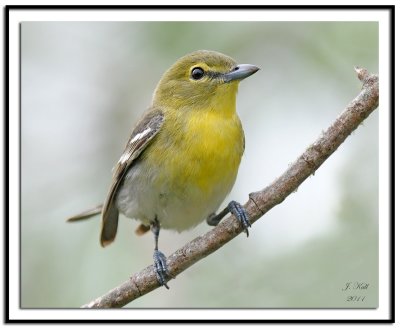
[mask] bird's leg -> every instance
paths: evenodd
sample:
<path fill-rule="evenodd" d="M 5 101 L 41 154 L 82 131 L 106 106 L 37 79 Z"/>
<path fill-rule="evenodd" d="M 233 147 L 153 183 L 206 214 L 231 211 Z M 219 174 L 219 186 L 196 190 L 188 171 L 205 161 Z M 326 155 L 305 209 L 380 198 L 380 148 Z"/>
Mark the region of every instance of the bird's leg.
<path fill-rule="evenodd" d="M 160 225 L 159 221 L 156 219 L 151 224 L 151 231 L 153 232 L 155 241 L 155 247 L 153 256 L 154 264 L 154 270 L 156 274 L 158 282 L 161 284 L 159 285 L 164 285 L 169 290 L 169 286 L 167 284 L 165 276 L 168 275 L 167 267 L 166 262 L 166 258 L 164 254 L 160 251 L 158 249 L 158 241 L 160 229 Z"/>
<path fill-rule="evenodd" d="M 207 223 L 212 226 L 216 226 L 221 221 L 223 217 L 229 213 L 229 212 L 234 215 L 241 224 L 242 228 L 246 233 L 248 237 L 249 235 L 248 228 L 252 226 L 251 225 L 249 221 L 247 213 L 243 207 L 242 205 L 235 201 L 231 201 L 226 208 L 222 210 L 219 214 L 213 214 L 209 215 L 207 219 Z"/>

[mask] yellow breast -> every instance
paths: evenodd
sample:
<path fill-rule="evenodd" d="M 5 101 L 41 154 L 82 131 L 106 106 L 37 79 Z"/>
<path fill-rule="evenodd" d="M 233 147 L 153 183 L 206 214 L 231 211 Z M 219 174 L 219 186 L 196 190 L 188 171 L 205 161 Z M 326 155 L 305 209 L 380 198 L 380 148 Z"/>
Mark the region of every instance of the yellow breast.
<path fill-rule="evenodd" d="M 189 174 L 193 174 L 197 184 L 205 193 L 212 189 L 212 184 L 226 184 L 231 185 L 235 179 L 244 149 L 244 137 L 242 128 L 239 119 L 235 112 L 230 119 L 213 112 L 194 116 L 189 120 L 187 130 L 193 132 L 187 135 L 189 139 L 187 145 L 191 146 L 186 150 L 187 158 L 190 159 L 187 170 Z"/>
<path fill-rule="evenodd" d="M 175 229 L 179 231 L 193 227 L 213 212 L 215 212 L 233 187 L 244 150 L 244 135 L 240 121 L 235 110 L 236 87 L 230 85 L 230 89 L 220 93 L 222 98 L 216 97 L 203 108 L 191 105 L 189 107 L 176 103 L 174 109 L 164 111 L 165 118 L 164 123 L 159 132 L 151 143 L 141 156 L 142 179 L 141 190 L 144 198 L 140 203 L 142 209 L 146 204 L 147 210 L 139 218 L 152 218 L 153 211 L 163 227 Z"/>

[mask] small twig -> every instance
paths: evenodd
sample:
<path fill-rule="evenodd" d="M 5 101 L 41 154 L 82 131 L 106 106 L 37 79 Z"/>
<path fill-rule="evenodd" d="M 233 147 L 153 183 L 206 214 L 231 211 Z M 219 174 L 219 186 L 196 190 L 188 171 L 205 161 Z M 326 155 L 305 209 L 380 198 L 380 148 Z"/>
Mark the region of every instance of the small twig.
<path fill-rule="evenodd" d="M 362 91 L 345 109 L 342 113 L 324 133 L 312 144 L 305 151 L 288 169 L 269 186 L 258 192 L 251 193 L 247 202 L 244 206 L 249 216 L 251 224 L 253 223 L 273 207 L 281 202 L 299 187 L 302 182 L 316 171 L 321 165 L 344 141 L 358 126 L 366 118 L 377 108 L 379 101 L 379 80 L 377 75 L 368 74 L 366 69 L 355 67 L 358 77 L 363 84 Z M 201 259 L 209 255 L 240 234 L 242 230 L 237 220 L 232 215 L 213 229 L 191 241 L 167 258 L 167 262 L 170 275 L 175 277 L 189 267 Z M 152 265 L 135 274 L 131 278 L 102 296 L 81 307 L 87 308 L 105 308 L 122 307 L 137 298 L 159 287 Z"/>

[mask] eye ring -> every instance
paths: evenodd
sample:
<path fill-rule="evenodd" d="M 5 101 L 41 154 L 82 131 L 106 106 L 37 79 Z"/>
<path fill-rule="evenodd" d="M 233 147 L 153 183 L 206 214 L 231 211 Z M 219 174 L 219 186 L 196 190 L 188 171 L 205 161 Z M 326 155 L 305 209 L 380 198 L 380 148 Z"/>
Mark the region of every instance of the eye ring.
<path fill-rule="evenodd" d="M 195 80 L 199 80 L 203 77 L 205 73 L 203 69 L 200 67 L 196 67 L 192 69 L 191 73 L 191 77 Z"/>

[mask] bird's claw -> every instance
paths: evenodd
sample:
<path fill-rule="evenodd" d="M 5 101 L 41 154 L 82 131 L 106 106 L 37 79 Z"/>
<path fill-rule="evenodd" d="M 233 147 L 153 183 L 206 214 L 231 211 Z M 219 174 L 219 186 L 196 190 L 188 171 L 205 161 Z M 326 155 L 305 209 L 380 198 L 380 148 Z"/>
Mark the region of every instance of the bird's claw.
<path fill-rule="evenodd" d="M 168 276 L 167 264 L 166 263 L 166 258 L 164 254 L 158 250 L 155 250 L 153 255 L 154 265 L 154 270 L 158 281 L 160 285 L 161 286 L 165 286 L 168 290 L 169 288 L 168 284 L 167 286 L 166 276 Z"/>
<path fill-rule="evenodd" d="M 243 229 L 246 233 L 247 237 L 249 236 L 248 228 L 251 227 L 247 212 L 246 211 L 241 204 L 235 201 L 231 201 L 228 205 L 227 207 L 228 209 L 238 220 L 240 222 Z"/>

